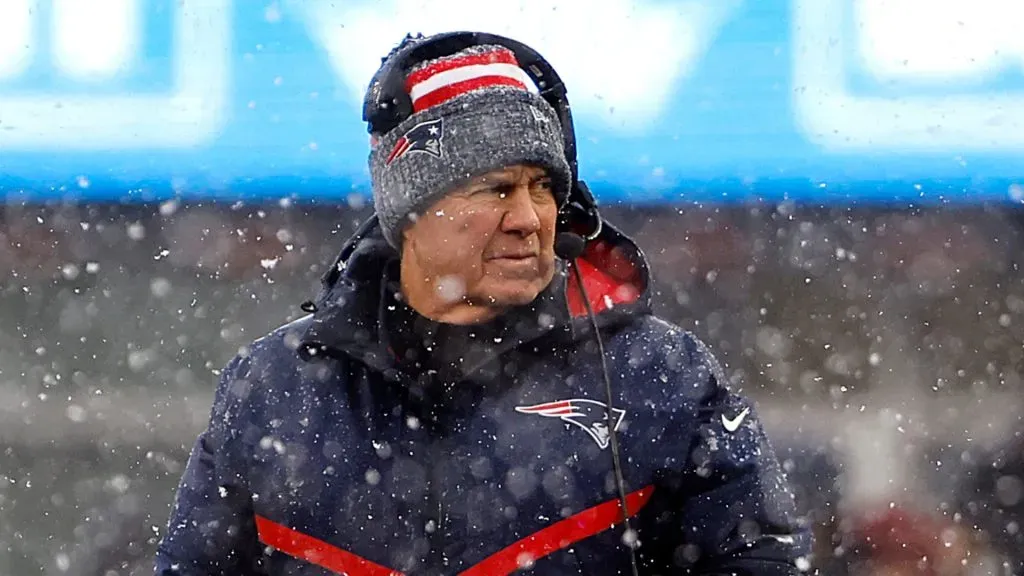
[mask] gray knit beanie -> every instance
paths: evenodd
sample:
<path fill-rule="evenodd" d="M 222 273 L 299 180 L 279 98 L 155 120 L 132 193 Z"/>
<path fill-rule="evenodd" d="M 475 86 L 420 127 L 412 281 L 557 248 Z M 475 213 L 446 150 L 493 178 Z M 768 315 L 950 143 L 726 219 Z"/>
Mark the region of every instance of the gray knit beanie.
<path fill-rule="evenodd" d="M 405 86 L 413 102 L 414 113 L 388 133 L 374 135 L 369 161 L 376 212 L 385 237 L 392 246 L 400 248 L 404 226 L 459 184 L 479 175 L 516 164 L 532 164 L 545 168 L 553 181 L 556 198 L 560 207 L 569 195 L 571 173 L 564 151 L 563 135 L 556 112 L 539 94 L 533 81 L 519 66 L 512 51 L 502 46 L 484 45 L 469 48 L 453 55 L 419 64 L 407 76 Z"/>

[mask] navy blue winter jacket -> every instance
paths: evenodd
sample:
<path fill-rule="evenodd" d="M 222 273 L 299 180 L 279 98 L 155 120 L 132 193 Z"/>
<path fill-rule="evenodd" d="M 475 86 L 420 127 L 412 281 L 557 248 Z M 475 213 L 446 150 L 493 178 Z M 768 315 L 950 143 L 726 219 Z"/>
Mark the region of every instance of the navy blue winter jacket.
<path fill-rule="evenodd" d="M 208 427 L 194 445 L 156 561 L 159 575 L 433 575 L 498 576 L 520 571 L 541 576 L 631 574 L 613 471 L 600 360 L 580 292 L 564 269 L 537 300 L 481 331 L 454 328 L 421 347 L 395 324 L 403 305 L 394 299 L 395 255 L 372 220 L 351 239 L 326 277 L 314 312 L 256 341 L 223 370 Z M 696 337 L 652 315 L 649 308 L 648 269 L 639 248 L 611 227 L 578 261 L 604 339 L 614 394 L 613 413 L 641 574 L 792 575 L 806 567 L 811 535 L 797 525 L 792 494 L 750 402 L 728 391 L 716 360 Z M 458 367 L 449 370 L 435 358 L 446 354 Z"/>

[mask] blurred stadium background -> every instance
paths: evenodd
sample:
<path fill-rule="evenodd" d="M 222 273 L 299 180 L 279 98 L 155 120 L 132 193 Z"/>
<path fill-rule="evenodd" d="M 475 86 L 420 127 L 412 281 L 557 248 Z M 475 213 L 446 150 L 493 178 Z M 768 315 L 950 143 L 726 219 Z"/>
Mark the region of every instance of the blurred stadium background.
<path fill-rule="evenodd" d="M 298 304 L 316 293 L 320 273 L 355 227 L 368 216 L 365 129 L 359 118 L 359 94 L 384 53 L 408 31 L 476 28 L 518 37 L 547 54 L 566 79 L 576 111 L 582 174 L 598 192 L 607 218 L 638 240 L 652 262 L 658 312 L 707 339 L 725 363 L 733 386 L 755 397 L 818 540 L 814 564 L 824 574 L 1024 575 L 1024 420 L 1024 269 L 1024 67 L 1018 28 L 1024 8 L 1009 0 L 966 4 L 949 0 L 612 0 L 546 3 L 395 0 L 383 2 L 177 0 L 5 0 L 0 7 L 0 460 L 0 574 L 146 574 L 191 443 L 206 421 L 217 371 L 250 340 L 302 314 Z"/>

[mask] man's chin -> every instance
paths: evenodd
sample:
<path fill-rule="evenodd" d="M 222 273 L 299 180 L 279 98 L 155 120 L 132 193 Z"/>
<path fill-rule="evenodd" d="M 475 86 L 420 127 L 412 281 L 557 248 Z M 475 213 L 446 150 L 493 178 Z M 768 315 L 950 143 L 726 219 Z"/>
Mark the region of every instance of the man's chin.
<path fill-rule="evenodd" d="M 498 287 L 493 290 L 483 291 L 476 300 L 485 303 L 489 306 L 501 308 L 507 308 L 527 305 L 536 300 L 543 288 L 534 283 L 515 286 L 521 282 L 511 281 L 504 281 L 505 286 Z"/>
<path fill-rule="evenodd" d="M 471 291 L 472 295 L 470 300 L 485 306 L 500 308 L 507 308 L 527 305 L 533 302 L 547 287 L 553 279 L 554 275 L 552 274 L 545 278 L 534 274 L 527 278 L 515 278 L 487 275 Z"/>
<path fill-rule="evenodd" d="M 491 295 L 489 299 L 494 307 L 508 308 L 528 305 L 534 301 L 540 293 L 532 290 L 531 291 L 513 292 L 508 292 L 500 294 Z"/>

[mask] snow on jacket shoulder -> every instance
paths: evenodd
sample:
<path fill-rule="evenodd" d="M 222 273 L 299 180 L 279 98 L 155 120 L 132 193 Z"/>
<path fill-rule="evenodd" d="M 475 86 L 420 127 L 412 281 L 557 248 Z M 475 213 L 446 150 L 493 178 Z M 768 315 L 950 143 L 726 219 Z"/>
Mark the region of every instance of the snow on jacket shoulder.
<path fill-rule="evenodd" d="M 383 270 L 394 257 L 372 221 L 351 240 L 325 278 L 316 312 L 258 340 L 222 372 L 209 424 L 194 445 L 156 561 L 159 575 L 505 575 L 630 574 L 630 554 L 625 545 L 609 443 L 608 414 L 596 345 L 583 312 L 582 296 L 564 274 L 536 301 L 510 338 L 496 338 L 465 354 L 475 360 L 457 382 L 441 382 L 432 371 L 417 370 L 395 356 L 384 327 Z M 696 337 L 650 314 L 646 263 L 634 244 L 609 226 L 579 261 L 598 319 L 613 384 L 613 420 L 622 455 L 631 525 L 636 532 L 641 573 L 761 576 L 794 575 L 806 568 L 811 536 L 797 521 L 792 495 L 751 403 L 726 389 L 718 362 Z"/>

